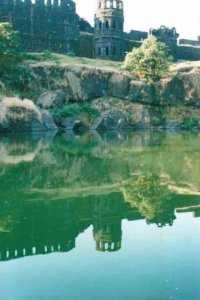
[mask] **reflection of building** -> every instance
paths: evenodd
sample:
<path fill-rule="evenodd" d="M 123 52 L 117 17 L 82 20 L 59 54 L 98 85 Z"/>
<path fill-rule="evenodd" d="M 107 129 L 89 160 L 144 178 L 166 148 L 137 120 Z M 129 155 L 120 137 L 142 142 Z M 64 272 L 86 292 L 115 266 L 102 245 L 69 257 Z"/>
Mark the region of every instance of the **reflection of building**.
<path fill-rule="evenodd" d="M 55 201 L 44 201 L 28 202 L 27 200 L 16 203 L 12 200 L 1 203 L 0 226 L 0 260 L 2 261 L 19 258 L 32 255 L 45 254 L 56 252 L 67 252 L 75 248 L 77 238 L 81 232 L 93 225 L 93 233 L 96 244 L 96 250 L 104 252 L 111 252 L 120 250 L 122 239 L 122 231 L 121 226 L 123 218 L 131 221 L 145 219 L 138 211 L 137 208 L 125 203 L 121 193 L 112 193 L 106 195 Z M 167 219 L 171 213 L 173 216 L 176 209 L 179 212 L 194 212 L 195 217 L 200 216 L 200 202 L 199 198 L 182 196 L 177 196 L 171 200 L 173 209 L 166 212 Z M 9 226 L 5 225 L 7 221 Z"/>
<path fill-rule="evenodd" d="M 105 251 L 111 252 L 119 250 L 121 247 L 122 232 L 121 229 L 121 220 L 118 216 L 118 218 L 108 218 L 110 217 L 103 219 L 95 220 L 94 227 L 94 238 L 96 242 L 96 250 L 104 252 Z"/>
<path fill-rule="evenodd" d="M 93 234 L 94 232 L 94 238 L 96 242 L 96 250 L 104 252 L 105 250 L 110 252 L 119 250 L 121 247 L 121 242 L 122 236 L 121 225 L 122 213 L 124 210 L 124 204 L 123 199 L 119 193 L 113 193 L 102 197 L 97 197 L 94 201 L 94 229 Z"/>

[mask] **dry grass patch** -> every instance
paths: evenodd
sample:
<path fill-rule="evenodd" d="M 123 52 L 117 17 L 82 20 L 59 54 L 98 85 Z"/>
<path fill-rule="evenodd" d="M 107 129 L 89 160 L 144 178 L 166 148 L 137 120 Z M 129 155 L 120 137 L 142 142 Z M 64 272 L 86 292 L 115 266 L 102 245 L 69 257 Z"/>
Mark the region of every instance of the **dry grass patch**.
<path fill-rule="evenodd" d="M 16 97 L 6 97 L 4 98 L 3 98 L 0 104 L 0 123 L 2 123 L 7 120 L 16 121 L 20 121 L 29 119 L 32 116 L 36 117 L 39 121 L 41 121 L 42 115 L 38 108 L 35 105 L 32 101 L 27 99 L 23 100 L 20 99 Z"/>

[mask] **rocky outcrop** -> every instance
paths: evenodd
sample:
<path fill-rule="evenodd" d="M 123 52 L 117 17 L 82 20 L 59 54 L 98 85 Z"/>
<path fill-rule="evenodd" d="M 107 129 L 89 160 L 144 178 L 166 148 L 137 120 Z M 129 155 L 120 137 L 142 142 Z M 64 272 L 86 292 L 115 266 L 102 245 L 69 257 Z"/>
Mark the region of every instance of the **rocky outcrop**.
<path fill-rule="evenodd" d="M 40 96 L 37 100 L 37 101 L 36 105 L 43 109 L 50 109 L 54 107 L 56 107 L 60 108 L 64 105 L 65 101 L 65 93 L 61 90 L 57 90 L 50 92 L 46 92 L 40 95 Z"/>
<path fill-rule="evenodd" d="M 157 83 L 152 84 L 139 80 L 129 73 L 120 71 L 116 68 L 104 68 L 81 64 L 73 64 L 49 62 L 33 62 L 29 64 L 32 81 L 31 86 L 34 95 L 39 94 L 35 107 L 29 102 L 7 106 L 0 104 L 0 131 L 32 131 L 55 130 L 56 126 L 51 116 L 47 111 L 48 109 L 55 118 L 57 124 L 63 130 L 75 130 L 86 127 L 97 130 L 152 129 L 165 129 L 169 130 L 192 129 L 200 130 L 200 62 L 192 63 L 180 63 L 173 67 L 171 75 Z M 69 104 L 78 106 L 85 105 L 84 101 L 91 107 L 87 107 L 87 115 L 84 115 L 83 110 L 75 109 L 80 112 L 77 114 L 73 111 L 68 112 Z M 98 111 L 97 115 L 91 117 L 91 112 L 90 108 Z"/>
<path fill-rule="evenodd" d="M 46 102 L 50 106 L 56 104 L 61 105 L 61 103 L 90 101 L 100 97 L 113 97 L 125 100 L 130 100 L 136 103 L 159 105 L 175 105 L 180 103 L 187 105 L 199 105 L 200 101 L 200 63 L 182 64 L 177 65 L 170 76 L 154 84 L 140 81 L 129 73 L 111 69 L 102 69 L 84 65 L 64 65 L 46 64 L 42 65 L 38 63 L 35 63 L 30 66 L 33 77 L 35 81 L 33 84 L 43 95 L 39 97 L 38 104 L 46 106 Z"/>

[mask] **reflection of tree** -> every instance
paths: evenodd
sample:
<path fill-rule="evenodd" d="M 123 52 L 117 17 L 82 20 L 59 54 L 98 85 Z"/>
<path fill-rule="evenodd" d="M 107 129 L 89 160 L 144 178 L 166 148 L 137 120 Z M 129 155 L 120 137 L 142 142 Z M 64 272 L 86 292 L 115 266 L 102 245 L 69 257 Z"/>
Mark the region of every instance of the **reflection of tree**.
<path fill-rule="evenodd" d="M 148 223 L 155 223 L 161 227 L 167 225 L 167 224 L 172 225 L 175 218 L 174 210 L 175 208 L 171 199 L 171 194 L 168 188 L 168 177 L 160 177 L 154 174 L 149 174 L 140 177 L 128 184 L 127 184 L 121 189 L 123 193 L 125 201 L 130 203 L 131 207 L 136 207 L 139 211 L 146 219 Z"/>

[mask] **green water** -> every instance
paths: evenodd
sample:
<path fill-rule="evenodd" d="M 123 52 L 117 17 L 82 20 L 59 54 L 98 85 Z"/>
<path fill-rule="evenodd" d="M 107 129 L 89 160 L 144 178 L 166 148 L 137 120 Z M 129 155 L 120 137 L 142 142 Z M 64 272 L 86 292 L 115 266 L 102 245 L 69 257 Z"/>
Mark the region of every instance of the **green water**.
<path fill-rule="evenodd" d="M 200 175 L 200 135 L 181 133 L 110 133 L 99 135 L 95 133 L 89 133 L 79 136 L 69 132 L 62 135 L 0 136 L 0 300 L 42 299 L 69 300 L 102 300 L 107 299 L 128 300 L 200 300 Z"/>

